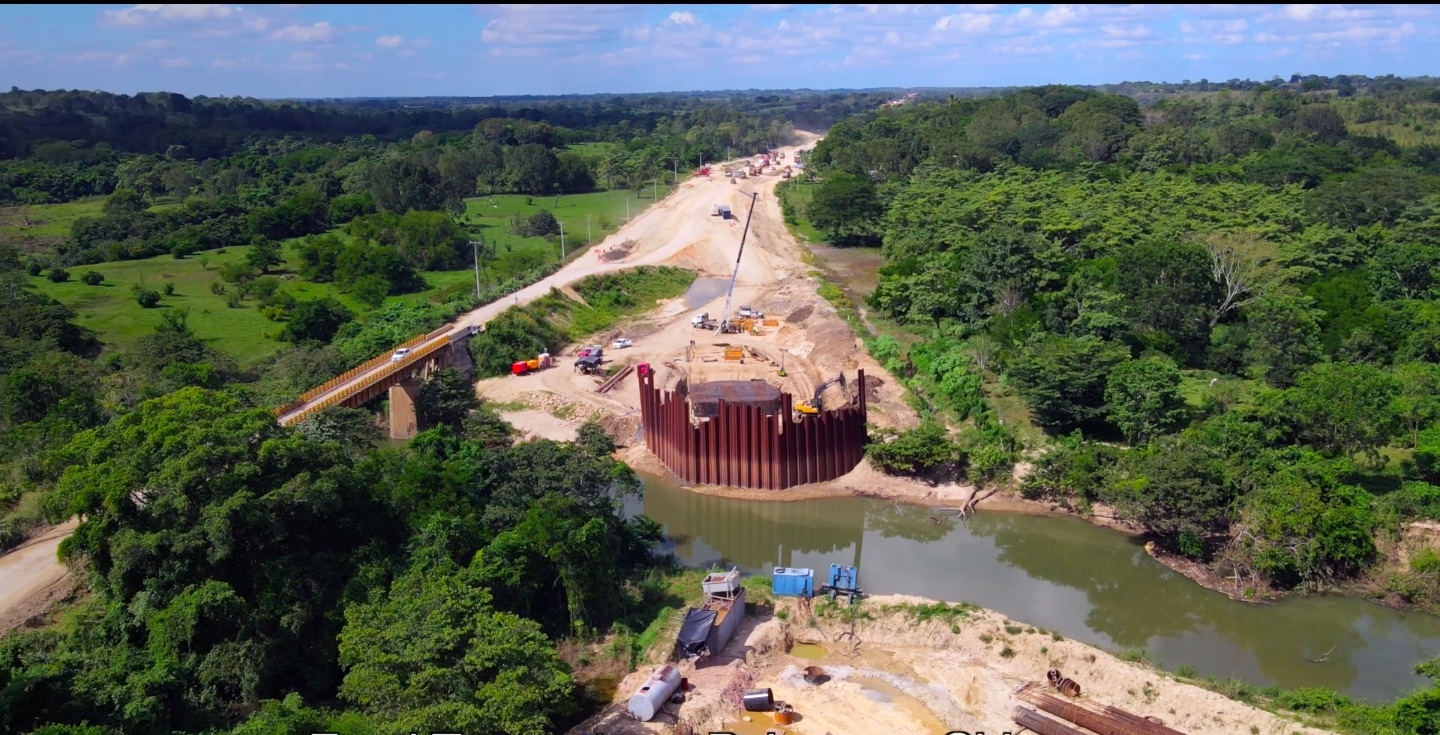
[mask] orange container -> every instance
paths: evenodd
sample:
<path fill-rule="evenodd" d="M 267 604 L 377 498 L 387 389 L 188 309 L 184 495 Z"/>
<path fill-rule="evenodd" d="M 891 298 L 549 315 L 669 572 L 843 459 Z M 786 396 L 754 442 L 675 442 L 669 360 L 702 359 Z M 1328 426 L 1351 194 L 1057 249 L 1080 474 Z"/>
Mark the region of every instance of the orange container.
<path fill-rule="evenodd" d="M 794 710 L 792 706 L 788 704 L 778 704 L 773 713 L 773 719 L 777 725 L 788 725 L 792 724 L 794 716 Z"/>

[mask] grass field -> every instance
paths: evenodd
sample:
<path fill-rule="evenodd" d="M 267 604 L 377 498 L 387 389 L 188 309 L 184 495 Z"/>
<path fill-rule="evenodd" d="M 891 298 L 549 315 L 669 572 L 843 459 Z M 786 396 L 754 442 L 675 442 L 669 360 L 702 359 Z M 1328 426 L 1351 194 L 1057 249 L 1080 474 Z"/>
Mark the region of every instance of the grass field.
<path fill-rule="evenodd" d="M 787 217 L 787 224 L 801 242 L 826 243 L 828 238 L 809 222 L 805 214 L 807 204 L 813 199 L 815 184 L 808 184 L 799 179 L 782 182 L 776 189 L 782 205 L 794 213 L 794 217 Z"/>
<path fill-rule="evenodd" d="M 101 217 L 105 197 L 93 197 L 61 204 L 31 205 L 7 207 L 0 207 L 0 242 L 38 238 L 60 238 L 68 236 L 75 221 L 84 217 Z M 161 199 L 150 210 L 161 211 L 179 206 L 179 202 L 172 199 Z"/>
<path fill-rule="evenodd" d="M 588 143 L 579 143 L 566 146 L 566 150 L 573 151 L 587 156 L 601 154 L 606 154 L 620 147 L 620 144 L 609 142 L 590 142 Z"/>
<path fill-rule="evenodd" d="M 208 268 L 196 258 L 177 260 L 168 255 L 137 261 L 121 261 L 69 268 L 71 281 L 52 284 L 44 274 L 29 279 L 36 291 L 55 298 L 77 312 L 77 323 L 95 331 L 107 345 L 122 349 L 153 330 L 165 309 L 190 309 L 189 323 L 198 336 L 246 366 L 263 360 L 283 347 L 268 335 L 278 332 L 280 325 L 265 319 L 250 299 L 240 308 L 228 308 L 225 296 L 212 293 L 211 284 L 221 281 L 218 271 L 223 264 L 244 259 L 249 247 L 235 247 L 206 253 Z M 549 209 L 566 224 L 568 250 L 585 247 L 585 216 L 590 215 L 593 242 L 619 227 L 625 217 L 627 195 L 632 216 L 653 203 L 648 189 L 643 199 L 628 191 L 562 196 L 557 208 L 554 197 L 536 198 L 508 195 L 470 199 L 462 219 L 496 245 L 496 259 L 482 272 L 482 281 L 499 283 L 560 259 L 559 239 L 552 243 L 545 238 L 523 238 L 509 232 L 510 217 Z M 282 279 L 281 289 L 302 300 L 332 296 L 359 315 L 369 310 L 331 284 L 308 283 L 289 273 L 298 263 L 289 245 L 283 250 L 288 262 L 274 270 Z M 424 292 L 389 298 L 387 302 L 413 302 L 474 289 L 474 272 L 467 270 L 422 273 L 429 286 Z M 69 223 L 81 216 L 97 216 L 103 200 L 28 208 L 34 220 L 49 217 L 44 226 L 68 231 Z M 163 297 L 160 307 L 148 310 L 137 305 L 130 286 L 140 283 L 158 291 L 171 283 L 175 295 Z M 80 283 L 81 274 L 92 269 L 105 276 L 105 284 L 94 287 Z"/>
<path fill-rule="evenodd" d="M 601 241 L 624 224 L 628 212 L 632 218 L 654 203 L 652 188 L 646 188 L 639 191 L 619 190 L 570 195 L 554 196 L 497 195 L 467 199 L 462 224 L 494 246 L 495 260 L 488 265 L 484 276 L 498 282 L 561 258 L 560 237 L 534 238 L 521 237 L 510 230 L 515 216 L 525 217 L 547 209 L 562 223 L 567 258 Z M 669 191 L 662 184 L 658 195 L 663 198 Z M 587 216 L 589 233 L 587 241 Z"/>

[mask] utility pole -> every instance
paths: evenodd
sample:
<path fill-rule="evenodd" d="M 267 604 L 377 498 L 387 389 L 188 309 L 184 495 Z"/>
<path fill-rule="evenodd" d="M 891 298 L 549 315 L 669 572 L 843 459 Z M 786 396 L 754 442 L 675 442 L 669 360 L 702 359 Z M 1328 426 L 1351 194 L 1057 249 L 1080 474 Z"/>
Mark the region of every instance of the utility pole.
<path fill-rule="evenodd" d="M 652 199 L 658 203 L 658 175 L 652 182 Z"/>
<path fill-rule="evenodd" d="M 590 215 L 586 214 L 586 223 L 587 231 L 586 244 L 587 246 L 592 242 L 591 234 L 590 219 Z"/>
<path fill-rule="evenodd" d="M 560 230 L 560 239 L 562 250 L 562 262 L 565 257 L 565 250 L 564 231 L 563 227 L 564 223 L 563 222 L 558 222 Z"/>
<path fill-rule="evenodd" d="M 677 158 L 674 163 L 674 177 L 672 183 L 678 186 L 678 163 L 679 159 Z"/>
<path fill-rule="evenodd" d="M 626 212 L 627 212 L 625 220 L 628 225 L 630 220 L 630 216 L 629 197 L 627 193 L 626 200 Z"/>
<path fill-rule="evenodd" d="M 471 240 L 470 242 L 474 256 L 474 266 L 476 289 L 476 295 L 477 301 L 480 297 L 481 285 L 479 268 L 478 249 L 478 244 L 481 242 L 477 240 Z"/>

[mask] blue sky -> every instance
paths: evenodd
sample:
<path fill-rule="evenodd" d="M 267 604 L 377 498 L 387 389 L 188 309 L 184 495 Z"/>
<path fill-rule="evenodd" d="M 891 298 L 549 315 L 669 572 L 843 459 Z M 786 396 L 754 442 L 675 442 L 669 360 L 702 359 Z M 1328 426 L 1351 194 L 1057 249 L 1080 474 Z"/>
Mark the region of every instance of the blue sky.
<path fill-rule="evenodd" d="M 1440 12 L 1427 5 L 155 5 L 10 5 L 0 7 L 0 83 L 27 88 L 291 97 L 541 94 L 767 88 L 857 88 L 887 86 L 1000 86 L 1032 84 L 1288 77 L 1291 73 L 1434 75 Z"/>

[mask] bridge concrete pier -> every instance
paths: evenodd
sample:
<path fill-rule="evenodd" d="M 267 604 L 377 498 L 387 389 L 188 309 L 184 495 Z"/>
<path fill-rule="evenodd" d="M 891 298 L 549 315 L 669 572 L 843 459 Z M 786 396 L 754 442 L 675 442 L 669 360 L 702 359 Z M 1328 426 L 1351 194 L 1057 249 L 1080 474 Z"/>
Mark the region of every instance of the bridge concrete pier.
<path fill-rule="evenodd" d="M 388 421 L 390 438 L 396 440 L 409 440 L 418 433 L 418 419 L 415 401 L 419 394 L 420 382 L 412 379 L 390 386 L 388 390 Z"/>

